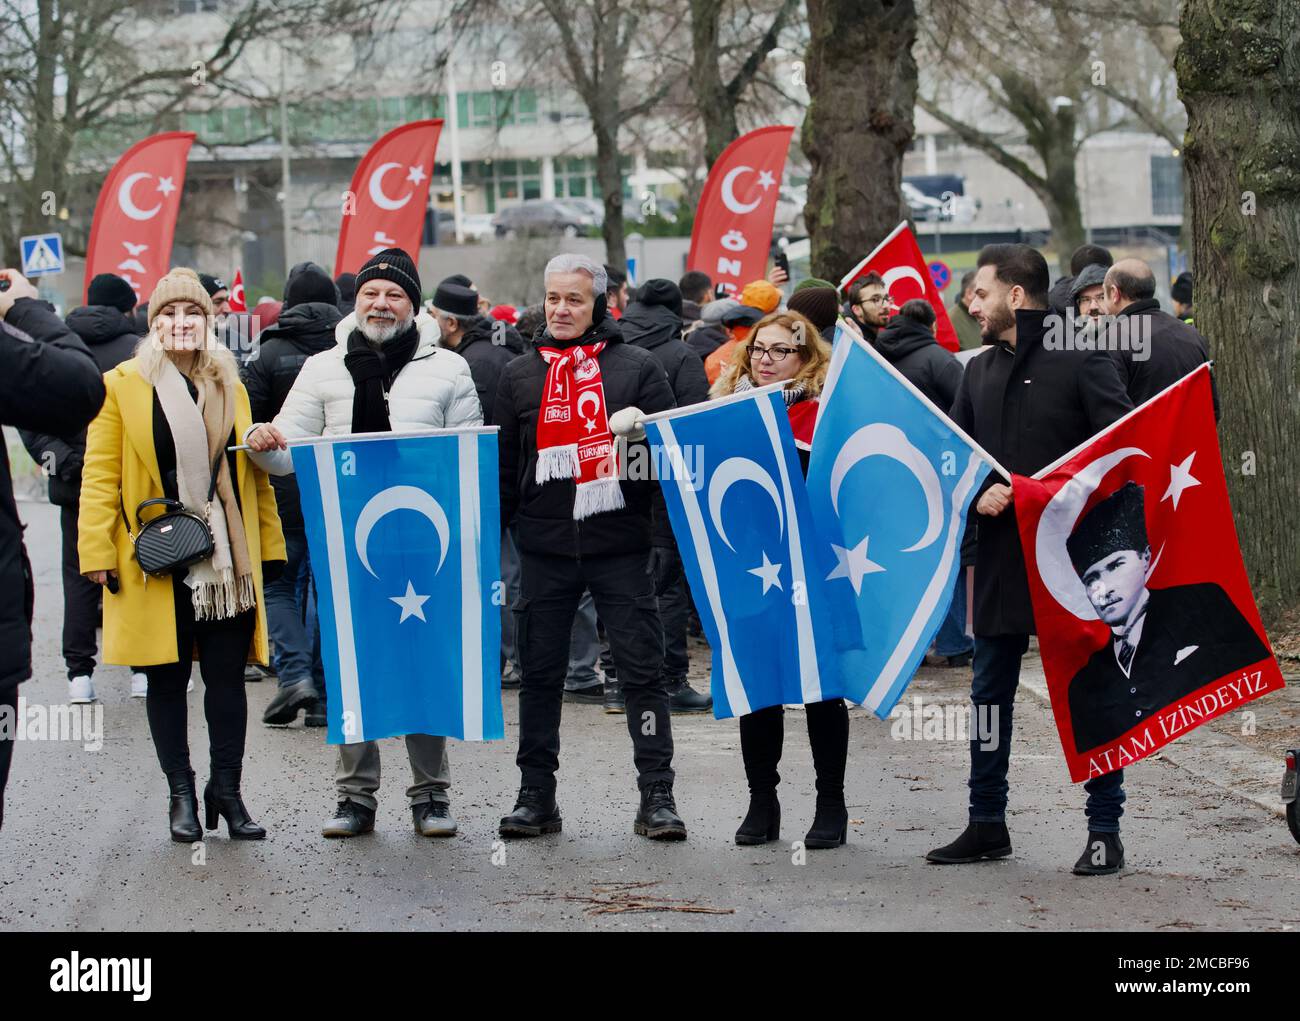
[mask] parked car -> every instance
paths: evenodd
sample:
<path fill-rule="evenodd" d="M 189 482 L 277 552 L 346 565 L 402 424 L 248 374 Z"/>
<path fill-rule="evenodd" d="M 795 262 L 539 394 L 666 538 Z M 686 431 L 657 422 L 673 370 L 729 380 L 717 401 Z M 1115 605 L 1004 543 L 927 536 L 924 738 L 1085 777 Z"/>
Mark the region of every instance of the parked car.
<path fill-rule="evenodd" d="M 472 213 L 462 215 L 462 228 L 463 236 L 468 240 L 482 242 L 495 236 L 493 215 L 489 213 Z"/>
<path fill-rule="evenodd" d="M 506 208 L 498 212 L 492 222 L 497 238 L 511 238 L 527 235 L 562 234 L 567 237 L 578 237 L 597 225 L 591 215 L 586 211 L 565 201 L 539 199 L 525 201 L 516 206 Z"/>

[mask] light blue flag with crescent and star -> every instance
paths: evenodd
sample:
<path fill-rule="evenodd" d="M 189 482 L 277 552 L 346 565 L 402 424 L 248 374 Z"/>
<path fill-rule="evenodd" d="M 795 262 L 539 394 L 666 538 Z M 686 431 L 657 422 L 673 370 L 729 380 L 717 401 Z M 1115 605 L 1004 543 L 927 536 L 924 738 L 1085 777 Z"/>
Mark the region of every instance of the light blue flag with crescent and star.
<path fill-rule="evenodd" d="M 835 601 L 853 606 L 861 625 L 862 649 L 843 661 L 847 696 L 885 719 L 902 694 L 948 612 L 960 559 L 960 548 L 972 499 L 996 462 L 865 341 L 840 326 L 837 333 L 812 443 L 807 479 L 812 518 L 820 541 L 834 557 L 834 567 L 826 577 Z"/>
<path fill-rule="evenodd" d="M 684 568 L 712 653 L 712 691 L 716 719 L 740 716 L 771 705 L 810 703 L 842 696 L 837 648 L 853 638 L 837 632 L 840 625 L 856 630 L 857 618 L 836 612 L 826 595 L 826 576 L 834 562 L 827 545 L 820 553 L 812 532 L 806 489 L 785 405 L 778 385 L 645 417 L 645 426 Z"/>
<path fill-rule="evenodd" d="M 414 434 L 374 433 L 291 442 L 315 584 L 327 690 L 328 742 L 338 744 L 416 733 L 479 740 L 501 739 L 504 733 L 500 689 L 500 537 L 496 428 L 470 428 Z"/>

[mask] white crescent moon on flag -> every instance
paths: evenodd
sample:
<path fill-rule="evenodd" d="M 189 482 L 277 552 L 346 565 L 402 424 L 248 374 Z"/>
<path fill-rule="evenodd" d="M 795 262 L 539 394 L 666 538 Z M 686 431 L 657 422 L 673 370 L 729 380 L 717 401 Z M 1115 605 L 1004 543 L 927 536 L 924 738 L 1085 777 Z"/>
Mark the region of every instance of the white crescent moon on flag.
<path fill-rule="evenodd" d="M 933 465 L 910 441 L 900 428 L 884 423 L 873 423 L 857 430 L 844 445 L 835 459 L 830 478 L 830 488 L 833 508 L 839 516 L 838 499 L 844 478 L 853 466 L 870 456 L 884 456 L 896 461 L 909 470 L 917 480 L 925 495 L 927 511 L 927 526 L 920 539 L 914 544 L 900 552 L 910 552 L 922 549 L 934 542 L 941 532 L 944 519 L 942 489 Z"/>
<path fill-rule="evenodd" d="M 372 174 L 369 181 L 369 193 L 372 200 L 381 208 L 388 210 L 396 210 L 405 206 L 410 200 L 412 193 L 408 192 L 401 200 L 390 199 L 383 191 L 382 184 L 384 175 L 390 170 L 402 166 L 396 162 L 387 162 L 380 165 Z"/>
<path fill-rule="evenodd" d="M 751 481 L 759 485 L 770 496 L 777 511 L 782 536 L 784 536 L 784 511 L 780 493 L 772 476 L 753 460 L 741 457 L 732 457 L 722 462 L 714 472 L 709 483 L 708 499 L 710 515 L 716 530 L 730 549 L 736 551 L 727 534 L 720 515 L 722 503 L 726 493 L 733 484 L 740 481 Z"/>
<path fill-rule="evenodd" d="M 1136 456 L 1148 457 L 1147 452 L 1135 447 L 1125 447 L 1096 458 L 1065 483 L 1050 500 L 1041 515 L 1035 537 L 1035 555 L 1039 574 L 1049 592 L 1060 605 L 1081 620 L 1097 620 L 1098 616 L 1069 557 L 1066 543 L 1085 504 L 1110 470 L 1129 457 Z"/>
<path fill-rule="evenodd" d="M 890 290 L 899 279 L 909 278 L 915 279 L 921 288 L 922 296 L 927 293 L 926 282 L 919 271 L 914 267 L 905 265 L 891 268 L 883 273 L 882 277 L 886 291 Z"/>
<path fill-rule="evenodd" d="M 138 221 L 146 221 L 153 218 L 163 208 L 161 203 L 149 210 L 141 210 L 134 202 L 131 195 L 131 189 L 138 180 L 153 176 L 146 172 L 137 172 L 129 175 L 124 179 L 118 190 L 117 196 L 120 207 L 127 216 Z"/>
<path fill-rule="evenodd" d="M 368 540 L 373 527 L 386 515 L 397 510 L 412 510 L 422 514 L 433 524 L 440 540 L 440 555 L 436 572 L 440 570 L 448 551 L 450 530 L 448 519 L 441 505 L 425 490 L 412 486 L 400 485 L 387 488 L 374 495 L 364 506 L 357 518 L 355 530 L 355 547 L 363 565 L 372 576 L 378 578 L 368 559 Z"/>
<path fill-rule="evenodd" d="M 725 175 L 721 187 L 722 199 L 727 208 L 736 214 L 745 214 L 754 210 L 761 203 L 761 197 L 747 204 L 741 204 L 736 200 L 733 189 L 735 180 L 741 173 L 754 171 L 752 167 L 742 165 L 734 168 Z"/>
<path fill-rule="evenodd" d="M 584 417 L 583 407 L 586 400 L 590 397 L 590 403 L 594 406 L 593 414 L 600 409 L 600 399 L 594 390 L 586 390 L 579 395 L 577 405 L 577 413 L 580 417 Z"/>

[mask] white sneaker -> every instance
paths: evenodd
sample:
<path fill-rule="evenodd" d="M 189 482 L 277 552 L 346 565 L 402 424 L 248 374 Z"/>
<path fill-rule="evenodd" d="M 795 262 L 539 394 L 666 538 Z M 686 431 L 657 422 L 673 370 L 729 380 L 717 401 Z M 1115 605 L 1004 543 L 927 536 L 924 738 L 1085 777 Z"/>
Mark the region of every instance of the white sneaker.
<path fill-rule="evenodd" d="M 94 702 L 96 697 L 92 681 L 90 676 L 78 676 L 70 679 L 68 683 L 69 689 L 69 703 L 74 704 L 81 704 Z"/>
<path fill-rule="evenodd" d="M 133 673 L 131 676 L 131 698 L 143 698 L 147 697 L 148 685 L 147 676 L 143 673 Z"/>

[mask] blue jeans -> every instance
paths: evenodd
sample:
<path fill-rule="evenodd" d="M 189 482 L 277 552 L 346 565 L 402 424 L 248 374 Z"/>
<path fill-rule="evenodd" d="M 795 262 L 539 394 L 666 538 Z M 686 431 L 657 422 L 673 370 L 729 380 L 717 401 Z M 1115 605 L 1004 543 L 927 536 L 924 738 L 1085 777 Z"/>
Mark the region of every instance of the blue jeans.
<path fill-rule="evenodd" d="M 966 578 L 968 569 L 959 569 L 956 576 L 953 596 L 948 613 L 937 632 L 934 648 L 936 654 L 942 656 L 956 656 L 970 653 L 974 646 L 974 640 L 966 631 L 967 601 Z"/>
<path fill-rule="evenodd" d="M 272 664 L 277 673 L 280 686 L 287 686 L 308 678 L 313 680 L 323 702 L 326 696 L 314 589 L 305 532 L 297 529 L 285 529 L 286 565 L 280 577 L 264 586 L 268 627 L 275 647 Z"/>
<path fill-rule="evenodd" d="M 1009 787 L 1007 779 L 1011 745 L 1014 698 L 1019 681 L 1021 660 L 1028 647 L 1028 635 L 1005 635 L 988 637 L 976 635 L 974 644 L 973 677 L 971 697 L 973 711 L 977 720 L 982 706 L 995 715 L 998 731 L 997 748 L 985 751 L 976 736 L 970 743 L 971 764 L 970 783 L 970 822 L 1004 823 Z M 1085 811 L 1090 832 L 1117 833 L 1125 799 L 1122 770 L 1088 780 L 1084 786 L 1087 796 Z M 972 722 L 972 734 L 977 730 Z"/>

